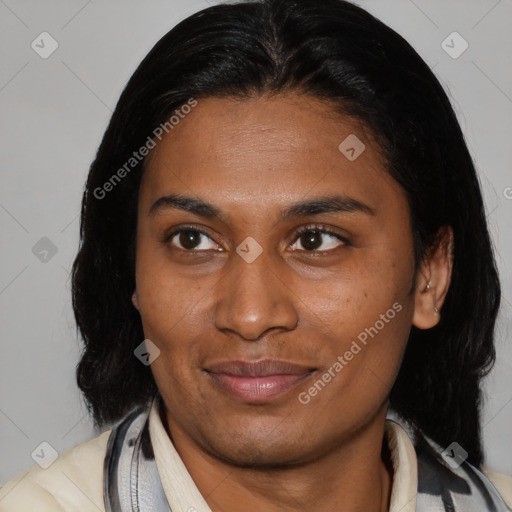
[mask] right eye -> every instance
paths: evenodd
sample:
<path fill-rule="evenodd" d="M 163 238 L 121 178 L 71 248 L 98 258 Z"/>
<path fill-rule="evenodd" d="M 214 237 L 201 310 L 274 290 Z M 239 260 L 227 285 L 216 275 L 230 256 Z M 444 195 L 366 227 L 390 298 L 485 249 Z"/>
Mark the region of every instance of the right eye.
<path fill-rule="evenodd" d="M 181 250 L 190 252 L 197 251 L 201 252 L 211 250 L 215 250 L 217 251 L 221 250 L 219 245 L 212 240 L 206 233 L 196 228 L 181 228 L 174 231 L 166 237 L 166 243 L 169 243 Z"/>

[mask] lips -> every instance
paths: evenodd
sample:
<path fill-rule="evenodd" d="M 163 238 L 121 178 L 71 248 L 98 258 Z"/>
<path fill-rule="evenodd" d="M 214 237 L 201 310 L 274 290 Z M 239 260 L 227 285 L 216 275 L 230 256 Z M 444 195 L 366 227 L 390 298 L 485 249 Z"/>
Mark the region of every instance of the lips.
<path fill-rule="evenodd" d="M 222 362 L 210 365 L 205 371 L 213 384 L 220 390 L 236 398 L 246 402 L 259 403 L 267 401 L 297 386 L 304 380 L 311 376 L 315 368 L 284 361 L 267 359 L 255 362 L 235 361 Z"/>

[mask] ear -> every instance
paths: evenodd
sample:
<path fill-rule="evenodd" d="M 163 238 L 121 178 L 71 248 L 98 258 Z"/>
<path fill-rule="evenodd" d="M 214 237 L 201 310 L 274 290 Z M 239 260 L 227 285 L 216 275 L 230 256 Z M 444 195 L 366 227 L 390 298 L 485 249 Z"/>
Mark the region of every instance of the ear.
<path fill-rule="evenodd" d="M 131 298 L 133 306 L 138 310 L 139 310 L 139 308 L 137 296 L 136 290 L 134 290 Z"/>
<path fill-rule="evenodd" d="M 440 319 L 440 312 L 450 285 L 453 263 L 453 232 L 450 226 L 443 226 L 438 233 L 435 242 L 425 257 L 418 272 L 415 289 L 413 325 L 420 329 L 428 329 L 437 325 Z"/>

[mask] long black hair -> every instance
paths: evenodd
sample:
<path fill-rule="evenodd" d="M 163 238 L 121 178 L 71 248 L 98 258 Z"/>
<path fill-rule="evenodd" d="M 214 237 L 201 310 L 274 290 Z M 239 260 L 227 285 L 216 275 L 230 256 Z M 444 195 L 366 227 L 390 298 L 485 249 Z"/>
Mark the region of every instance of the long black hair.
<path fill-rule="evenodd" d="M 73 309 L 85 347 L 77 368 L 77 381 L 97 427 L 117 421 L 135 407 L 147 404 L 158 390 L 149 367 L 142 364 L 132 353 L 144 338 L 140 316 L 130 300 L 135 286 L 135 245 L 138 191 L 145 159 L 125 166 L 131 157 L 180 106 L 203 97 L 255 97 L 296 91 L 329 101 L 333 109 L 361 120 L 378 142 L 391 176 L 403 187 L 409 202 L 417 269 L 443 226 L 451 226 L 454 236 L 454 259 L 452 280 L 437 327 L 423 331 L 412 327 L 401 369 L 390 396 L 390 405 L 419 434 L 423 433 L 444 447 L 456 440 L 469 454 L 468 460 L 478 467 L 483 461 L 480 420 L 481 379 L 495 363 L 494 327 L 500 300 L 500 288 L 478 178 L 459 125 L 445 91 L 427 65 L 402 37 L 358 6 L 342 0 L 264 0 L 212 6 L 183 20 L 157 43 L 136 70 L 121 95 L 89 173 L 82 201 L 79 250 L 72 269 Z M 112 181 L 112 176 L 124 166 L 122 180 Z"/>

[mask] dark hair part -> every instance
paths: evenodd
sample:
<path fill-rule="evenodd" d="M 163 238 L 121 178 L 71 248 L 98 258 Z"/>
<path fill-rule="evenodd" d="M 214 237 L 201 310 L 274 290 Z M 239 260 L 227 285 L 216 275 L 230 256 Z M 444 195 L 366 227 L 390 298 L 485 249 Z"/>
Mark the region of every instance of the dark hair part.
<path fill-rule="evenodd" d="M 446 93 L 427 65 L 401 36 L 357 6 L 341 0 L 264 0 L 210 7 L 187 18 L 166 34 L 143 60 L 122 93 L 89 173 L 82 202 L 80 231 L 81 245 L 72 269 L 73 307 L 85 348 L 77 369 L 78 384 L 97 426 L 118 421 L 136 406 L 147 405 L 157 391 L 150 367 L 142 365 L 132 352 L 145 339 L 139 314 L 130 301 L 135 285 L 135 245 L 138 193 L 144 162 L 139 163 L 104 199 L 98 199 L 93 191 L 100 189 L 171 114 L 191 98 L 212 97 L 244 98 L 295 91 L 329 101 L 335 110 L 359 118 L 375 137 L 388 163 L 388 171 L 404 189 L 409 201 L 417 269 L 443 226 L 451 226 L 454 236 L 454 260 L 452 280 L 437 327 L 422 331 L 412 327 L 401 370 L 391 392 L 390 405 L 418 436 L 425 434 L 444 448 L 455 440 L 469 452 L 468 460 L 478 467 L 483 461 L 480 420 L 481 379 L 495 363 L 494 326 L 500 300 L 500 288 L 478 179 L 462 133 Z"/>

